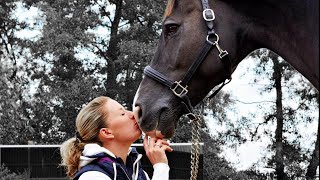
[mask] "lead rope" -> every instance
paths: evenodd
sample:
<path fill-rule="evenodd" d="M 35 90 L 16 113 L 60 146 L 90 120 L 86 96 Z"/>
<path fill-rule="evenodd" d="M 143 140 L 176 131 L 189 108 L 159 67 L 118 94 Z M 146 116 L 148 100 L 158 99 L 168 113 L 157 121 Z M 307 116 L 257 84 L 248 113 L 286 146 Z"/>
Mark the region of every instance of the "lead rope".
<path fill-rule="evenodd" d="M 192 138 L 191 155 L 191 175 L 190 180 L 196 180 L 197 178 L 198 171 L 199 165 L 200 147 L 200 126 L 200 118 L 197 116 L 193 116 L 196 118 L 192 119 Z"/>

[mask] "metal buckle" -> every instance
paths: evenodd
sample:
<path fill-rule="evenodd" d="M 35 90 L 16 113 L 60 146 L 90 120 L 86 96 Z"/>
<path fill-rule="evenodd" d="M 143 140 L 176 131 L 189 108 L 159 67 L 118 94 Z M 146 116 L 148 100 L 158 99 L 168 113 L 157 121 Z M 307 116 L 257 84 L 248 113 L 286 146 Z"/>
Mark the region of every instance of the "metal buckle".
<path fill-rule="evenodd" d="M 171 89 L 176 96 L 181 97 L 183 95 L 188 93 L 187 87 L 189 86 L 184 87 L 180 84 L 181 82 L 180 80 L 179 82 L 177 81 L 173 82 L 177 85 L 173 88 L 171 88 Z M 181 89 L 181 91 L 179 92 L 176 91 L 178 90 Z"/>
<path fill-rule="evenodd" d="M 207 21 L 213 21 L 215 19 L 215 15 L 213 10 L 211 9 L 206 9 L 204 10 L 203 11 L 203 18 Z"/>

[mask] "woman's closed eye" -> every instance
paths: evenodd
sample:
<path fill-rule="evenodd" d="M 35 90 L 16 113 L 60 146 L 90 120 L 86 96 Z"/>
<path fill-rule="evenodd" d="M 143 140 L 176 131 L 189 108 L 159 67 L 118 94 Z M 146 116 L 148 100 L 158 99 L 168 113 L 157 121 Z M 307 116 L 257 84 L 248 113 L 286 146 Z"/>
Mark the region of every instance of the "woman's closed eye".
<path fill-rule="evenodd" d="M 127 115 L 126 114 L 126 110 L 122 108 L 118 109 L 120 110 L 121 116 Z"/>

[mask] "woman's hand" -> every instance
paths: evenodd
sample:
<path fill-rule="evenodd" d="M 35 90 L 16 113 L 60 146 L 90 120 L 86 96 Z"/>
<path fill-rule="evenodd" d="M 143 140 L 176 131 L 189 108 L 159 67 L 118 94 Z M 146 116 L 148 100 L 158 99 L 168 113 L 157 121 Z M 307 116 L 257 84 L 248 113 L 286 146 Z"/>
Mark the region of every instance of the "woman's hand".
<path fill-rule="evenodd" d="M 156 164 L 157 163 L 164 163 L 168 164 L 168 161 L 165 151 L 172 152 L 173 150 L 170 146 L 169 148 L 169 143 L 166 141 L 161 139 L 153 138 L 148 139 L 148 137 L 149 136 L 145 135 L 143 144 L 146 154 L 150 161 L 152 165 Z"/>

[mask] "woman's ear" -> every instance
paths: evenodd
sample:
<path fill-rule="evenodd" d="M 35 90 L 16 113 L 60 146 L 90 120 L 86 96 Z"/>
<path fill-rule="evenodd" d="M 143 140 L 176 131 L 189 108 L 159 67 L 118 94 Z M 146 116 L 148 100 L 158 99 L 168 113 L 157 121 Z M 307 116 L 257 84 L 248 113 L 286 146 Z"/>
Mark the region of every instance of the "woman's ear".
<path fill-rule="evenodd" d="M 100 139 L 113 139 L 114 137 L 114 135 L 113 135 L 111 130 L 107 128 L 101 128 L 99 132 L 99 135 Z"/>

